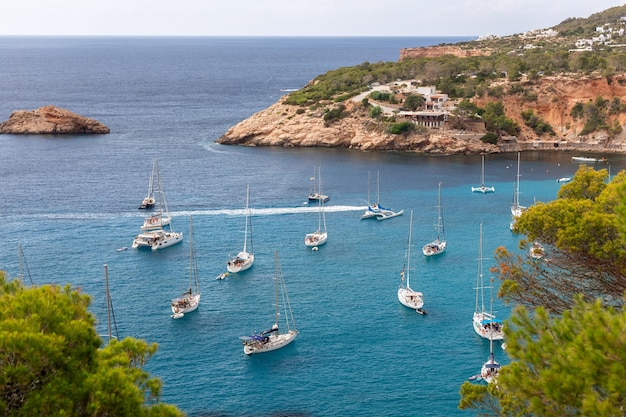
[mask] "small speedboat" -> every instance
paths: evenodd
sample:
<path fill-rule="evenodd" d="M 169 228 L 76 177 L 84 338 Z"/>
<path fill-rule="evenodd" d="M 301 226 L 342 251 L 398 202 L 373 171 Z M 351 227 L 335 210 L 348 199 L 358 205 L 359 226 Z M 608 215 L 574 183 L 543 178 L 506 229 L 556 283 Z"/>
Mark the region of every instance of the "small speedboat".
<path fill-rule="evenodd" d="M 563 177 L 556 180 L 556 181 L 560 183 L 563 183 L 571 181 L 571 177 Z"/>

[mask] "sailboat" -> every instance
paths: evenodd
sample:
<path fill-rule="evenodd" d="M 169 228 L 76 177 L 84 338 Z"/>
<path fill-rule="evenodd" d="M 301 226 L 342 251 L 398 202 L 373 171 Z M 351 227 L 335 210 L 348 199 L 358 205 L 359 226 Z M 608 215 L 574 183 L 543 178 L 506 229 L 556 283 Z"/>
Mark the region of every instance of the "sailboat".
<path fill-rule="evenodd" d="M 313 188 L 311 192 L 309 193 L 308 200 L 311 201 L 317 201 L 326 202 L 330 199 L 328 195 L 323 195 L 321 189 L 317 190 L 316 188 L 317 184 L 317 180 L 316 177 L 317 173 L 315 165 L 314 167 L 314 176 L 310 178 L 313 182 Z M 318 171 L 320 169 L 318 168 L 317 168 Z"/>
<path fill-rule="evenodd" d="M 411 211 L 410 218 L 410 223 L 407 247 L 405 257 L 405 262 L 402 270 L 400 274 L 401 280 L 397 293 L 399 302 L 405 306 L 412 309 L 421 314 L 427 314 L 422 308 L 424 304 L 423 294 L 414 290 L 410 287 L 410 259 L 412 240 L 413 211 Z"/>
<path fill-rule="evenodd" d="M 517 173 L 514 192 L 513 201 L 511 208 L 512 219 L 510 223 L 510 229 L 513 230 L 516 222 L 523 212 L 527 207 L 523 206 L 519 204 L 519 198 L 520 190 L 519 192 L 520 182 L 520 152 L 518 152 L 517 157 Z"/>
<path fill-rule="evenodd" d="M 246 196 L 246 204 L 244 236 L 244 242 L 242 251 L 238 253 L 235 257 L 230 258 L 227 262 L 227 268 L 230 273 L 235 273 L 247 270 L 253 265 L 254 259 L 254 253 L 252 250 L 252 231 L 249 204 L 249 186 L 248 184 Z M 248 235 L 250 240 L 250 248 L 251 252 L 248 252 L 247 244 L 248 242 Z"/>
<path fill-rule="evenodd" d="M 495 357 L 493 347 L 493 342 L 494 336 L 492 331 L 489 336 L 490 346 L 490 353 L 487 361 L 482 366 L 480 375 L 482 379 L 486 381 L 487 383 L 491 383 L 495 381 L 499 373 L 501 365 L 495 360 Z M 491 284 L 490 286 L 490 309 L 492 310 L 493 299 L 491 292 Z"/>
<path fill-rule="evenodd" d="M 445 237 L 445 231 L 443 219 L 443 209 L 441 199 L 441 181 L 439 184 L 438 198 L 437 211 L 437 224 L 434 226 L 437 230 L 437 239 L 423 246 L 422 251 L 425 256 L 432 256 L 440 254 L 444 252 L 446 248 L 447 243 Z"/>
<path fill-rule="evenodd" d="M 157 188 L 159 207 L 159 212 L 144 221 L 144 225 L 141 227 L 142 232 L 133 239 L 132 248 L 149 248 L 153 250 L 159 250 L 182 242 L 183 238 L 183 233 L 174 231 L 172 225 L 170 216 L 165 198 L 165 194 L 161 185 L 160 175 L 157 167 Z"/>
<path fill-rule="evenodd" d="M 193 237 L 193 223 L 191 215 L 190 217 L 190 226 L 189 239 L 190 243 L 189 248 L 190 257 L 189 272 L 189 290 L 183 293 L 180 297 L 174 298 L 171 302 L 172 318 L 175 319 L 182 318 L 185 314 L 193 311 L 197 309 L 199 305 L 201 296 L 199 286 L 199 278 L 197 258 Z"/>
<path fill-rule="evenodd" d="M 482 155 L 482 162 L 481 181 L 481 185 L 478 187 L 472 187 L 471 186 L 472 192 L 480 192 L 484 194 L 492 192 L 495 192 L 495 188 L 493 186 L 489 187 L 485 186 L 484 179 L 485 157 L 485 155 Z"/>
<path fill-rule="evenodd" d="M 482 223 L 480 223 L 480 236 L 479 245 L 478 266 L 476 288 L 476 298 L 475 311 L 473 315 L 473 327 L 475 331 L 479 336 L 494 340 L 500 340 L 504 339 L 503 324 L 501 321 L 496 319 L 492 312 L 487 312 L 485 308 L 484 299 L 484 280 L 482 263 L 484 258 L 482 253 L 483 240 Z"/>
<path fill-rule="evenodd" d="M 154 195 L 154 188 L 153 188 L 157 164 L 155 159 L 153 163 L 152 169 L 149 181 L 148 191 L 147 196 L 143 199 L 141 204 L 137 209 L 150 209 L 154 207 L 156 201 Z"/>
<path fill-rule="evenodd" d="M 326 243 L 328 235 L 326 228 L 326 222 L 324 209 L 323 204 L 324 204 L 322 199 L 319 199 L 318 202 L 319 207 L 318 214 L 318 228 L 315 232 L 306 234 L 304 241 L 305 245 L 308 247 L 316 248 Z M 320 193 L 322 188 L 321 183 L 321 175 L 319 178 L 320 183 L 319 187 Z"/>
<path fill-rule="evenodd" d="M 242 341 L 244 353 L 248 355 L 272 351 L 282 348 L 295 340 L 298 334 L 293 316 L 284 278 L 280 265 L 278 257 L 278 252 L 275 252 L 275 268 L 276 272 L 275 279 L 275 309 L 275 321 L 271 328 L 258 334 L 253 334 L 249 336 L 241 336 L 240 339 Z M 281 333 L 279 327 L 279 321 L 281 314 L 281 306 L 283 311 L 284 324 L 287 332 Z"/>
<path fill-rule="evenodd" d="M 159 211 L 144 219 L 144 222 L 140 230 L 147 231 L 161 229 L 171 223 L 171 217 L 168 211 L 167 205 L 160 181 L 160 175 L 157 161 L 155 161 L 153 167 L 153 176 L 156 172 L 157 189 L 158 203 Z M 156 204 L 156 198 L 152 197 L 155 201 Z"/>
<path fill-rule="evenodd" d="M 368 206 L 366 210 L 361 217 L 361 219 L 375 218 L 378 220 L 383 220 L 395 217 L 403 214 L 404 210 L 401 210 L 395 213 L 392 209 L 386 208 L 380 205 L 380 174 L 378 170 L 377 189 L 377 201 L 373 204 L 370 203 L 370 172 L 368 172 Z"/>

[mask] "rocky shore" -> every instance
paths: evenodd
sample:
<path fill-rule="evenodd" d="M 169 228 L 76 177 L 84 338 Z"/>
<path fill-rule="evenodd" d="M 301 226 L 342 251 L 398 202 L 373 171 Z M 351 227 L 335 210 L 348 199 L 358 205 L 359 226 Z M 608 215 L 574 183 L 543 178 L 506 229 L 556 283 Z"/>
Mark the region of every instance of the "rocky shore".
<path fill-rule="evenodd" d="M 103 134 L 110 133 L 110 129 L 99 121 L 79 115 L 68 110 L 49 105 L 32 111 L 22 110 L 18 110 L 13 112 L 8 120 L 0 124 L 0 134 L 86 134 L 84 133 Z"/>
<path fill-rule="evenodd" d="M 456 130 L 447 125 L 442 128 L 396 135 L 388 133 L 369 114 L 358 101 L 349 100 L 344 103 L 347 116 L 329 123 L 325 122 L 323 105 L 316 109 L 283 104 L 284 97 L 270 107 L 255 114 L 231 128 L 216 142 L 222 144 L 252 146 L 311 147 L 333 147 L 364 150 L 408 151 L 433 154 L 463 154 L 509 152 L 528 149 L 570 150 L 598 152 L 626 152 L 626 132 L 608 133 L 602 130 L 583 136 L 579 134 L 584 128 L 584 120 L 572 118 L 571 110 L 578 103 L 592 102 L 598 98 L 626 100 L 626 75 L 615 76 L 611 78 L 574 75 L 562 75 L 521 82 L 527 94 L 506 94 L 498 98 L 505 106 L 506 116 L 514 120 L 520 126 L 520 133 L 515 137 L 502 138 L 497 145 L 483 143 L 480 139 L 485 133 L 484 125 L 479 124 L 470 129 Z M 524 123 L 522 112 L 530 109 L 553 127 L 555 134 L 538 135 Z M 626 122 L 626 112 L 611 116 L 612 120 L 624 126 Z M 487 102 L 496 100 L 492 97 L 485 96 L 471 100 L 481 107 Z M 527 100 L 529 95 L 535 95 L 535 100 Z M 509 87 L 503 85 L 504 92 Z"/>

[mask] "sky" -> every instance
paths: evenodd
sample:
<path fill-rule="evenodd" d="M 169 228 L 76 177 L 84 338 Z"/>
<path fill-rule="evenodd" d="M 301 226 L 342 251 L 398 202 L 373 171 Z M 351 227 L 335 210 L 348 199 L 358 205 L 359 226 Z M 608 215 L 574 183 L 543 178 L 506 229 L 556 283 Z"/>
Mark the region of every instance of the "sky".
<path fill-rule="evenodd" d="M 553 26 L 570 17 L 586 17 L 609 8 L 624 5 L 622 1 L 608 0 L 177 0 L 7 0 L 0 9 L 0 36 L 12 35 L 75 36 L 460 36 L 509 35 Z"/>

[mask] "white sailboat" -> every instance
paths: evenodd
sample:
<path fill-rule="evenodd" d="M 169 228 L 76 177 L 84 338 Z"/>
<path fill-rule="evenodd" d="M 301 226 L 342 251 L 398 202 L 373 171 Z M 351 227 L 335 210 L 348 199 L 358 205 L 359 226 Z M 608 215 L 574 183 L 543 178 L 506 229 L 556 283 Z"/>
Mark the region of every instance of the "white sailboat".
<path fill-rule="evenodd" d="M 510 229 L 513 230 L 516 222 L 523 212 L 527 207 L 523 206 L 519 204 L 520 184 L 520 152 L 518 152 L 517 157 L 517 173 L 514 192 L 513 201 L 511 208 L 512 219 L 510 223 Z"/>
<path fill-rule="evenodd" d="M 480 223 L 480 234 L 479 247 L 478 266 L 476 286 L 476 300 L 472 323 L 475 331 L 481 337 L 494 340 L 501 340 L 504 338 L 503 325 L 502 321 L 496 319 L 492 312 L 487 312 L 485 308 L 484 297 L 484 279 L 482 261 L 483 263 L 483 240 L 482 223 Z"/>
<path fill-rule="evenodd" d="M 149 181 L 148 192 L 145 198 L 143 199 L 141 204 L 137 209 L 150 209 L 154 207 L 156 201 L 154 195 L 154 188 L 153 188 L 155 176 L 156 168 L 157 165 L 156 160 L 153 163 L 152 169 Z"/>
<path fill-rule="evenodd" d="M 495 359 L 495 353 L 494 355 L 493 344 L 494 334 L 492 331 L 489 335 L 490 347 L 490 353 L 487 361 L 482 366 L 480 375 L 482 379 L 489 383 L 495 382 L 500 370 L 501 366 Z M 490 284 L 490 313 L 493 317 L 492 311 L 493 299 Z"/>
<path fill-rule="evenodd" d="M 319 199 L 318 202 L 319 207 L 318 214 L 318 228 L 315 232 L 306 234 L 304 241 L 305 245 L 308 247 L 316 248 L 326 243 L 328 235 L 326 228 L 326 221 L 325 217 L 324 204 L 322 199 Z M 321 181 L 321 176 L 319 176 L 319 187 L 320 193 L 322 188 Z"/>
<path fill-rule="evenodd" d="M 244 353 L 248 355 L 259 353 L 267 352 L 279 349 L 289 344 L 297 337 L 298 333 L 293 316 L 284 278 L 280 265 L 278 257 L 278 252 L 275 252 L 275 267 L 276 271 L 275 280 L 276 287 L 275 294 L 276 298 L 275 303 L 275 321 L 271 328 L 260 333 L 240 337 L 243 344 Z M 281 306 L 286 332 L 281 333 L 279 327 L 279 322 L 281 314 Z"/>
<path fill-rule="evenodd" d="M 246 199 L 245 226 L 244 231 L 244 242 L 243 249 L 234 257 L 230 258 L 227 262 L 227 270 L 232 273 L 242 272 L 250 268 L 254 262 L 254 253 L 252 249 L 252 232 L 251 219 L 249 205 L 249 184 L 247 188 Z M 250 242 L 250 252 L 248 252 L 247 242 L 248 244 L 248 235 Z"/>
<path fill-rule="evenodd" d="M 471 187 L 473 193 L 474 192 L 479 192 L 484 194 L 489 193 L 495 192 L 495 187 L 491 186 L 492 187 L 485 186 L 484 178 L 485 162 L 485 156 L 483 153 L 482 157 L 482 161 L 481 180 L 481 185 L 478 187 Z"/>
<path fill-rule="evenodd" d="M 310 178 L 313 182 L 313 188 L 312 190 L 309 194 L 308 199 L 310 202 L 313 201 L 317 201 L 326 202 L 329 200 L 329 196 L 322 193 L 321 189 L 317 190 L 317 179 L 316 177 L 318 174 L 317 170 L 320 170 L 314 166 L 314 176 Z"/>
<path fill-rule="evenodd" d="M 445 237 L 445 230 L 443 218 L 443 209 L 441 199 L 441 181 L 439 184 L 438 198 L 437 211 L 437 224 L 434 226 L 437 230 L 437 239 L 423 246 L 422 251 L 425 256 L 432 256 L 440 254 L 444 252 L 446 248 L 447 243 Z"/>
<path fill-rule="evenodd" d="M 161 229 L 171 223 L 171 217 L 168 210 L 164 194 L 161 186 L 159 169 L 157 161 L 155 161 L 153 167 L 153 176 L 156 172 L 156 187 L 157 185 L 156 195 L 158 198 L 158 211 L 145 219 L 143 224 L 140 229 L 144 231 L 149 231 Z M 156 203 L 157 202 L 156 197 L 152 196 Z"/>
<path fill-rule="evenodd" d="M 410 259 L 412 240 L 412 231 L 413 213 L 411 210 L 410 219 L 410 223 L 407 247 L 405 257 L 405 262 L 402 270 L 400 274 L 401 280 L 397 293 L 399 302 L 403 305 L 416 311 L 421 314 L 426 314 L 425 310 L 422 309 L 424 302 L 422 293 L 414 290 L 410 286 Z"/>
<path fill-rule="evenodd" d="M 182 318 L 185 314 L 196 310 L 199 306 L 201 295 L 199 287 L 199 278 L 197 257 L 193 237 L 193 223 L 192 218 L 190 215 L 189 250 L 190 255 L 189 274 L 189 290 L 183 293 L 179 297 L 172 299 L 171 304 L 172 318 L 175 319 Z"/>
<path fill-rule="evenodd" d="M 131 246 L 136 249 L 147 248 L 154 250 L 159 250 L 183 242 L 183 233 L 174 231 L 172 225 L 170 216 L 165 198 L 165 194 L 161 185 L 159 170 L 157 169 L 157 189 L 159 208 L 159 212 L 144 221 L 142 228 L 142 233 L 136 235 Z M 146 227 L 146 222 L 150 223 L 152 218 L 157 218 L 152 223 L 155 227 Z"/>
<path fill-rule="evenodd" d="M 362 214 L 361 219 L 375 218 L 378 220 L 383 220 L 399 216 L 403 214 L 404 210 L 396 212 L 391 209 L 384 207 L 380 205 L 380 174 L 378 170 L 377 189 L 377 201 L 373 204 L 370 203 L 370 174 L 368 171 L 368 206 L 365 212 Z"/>

